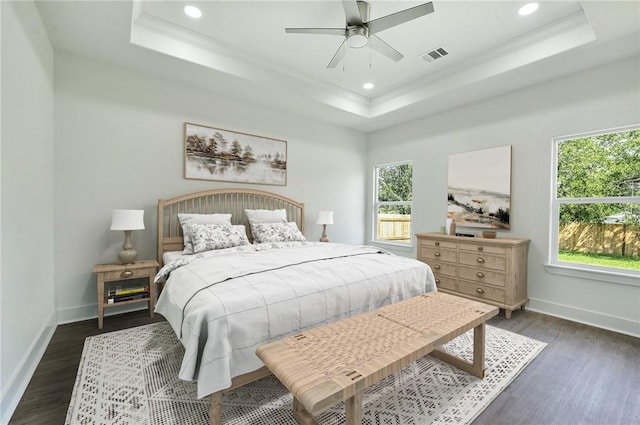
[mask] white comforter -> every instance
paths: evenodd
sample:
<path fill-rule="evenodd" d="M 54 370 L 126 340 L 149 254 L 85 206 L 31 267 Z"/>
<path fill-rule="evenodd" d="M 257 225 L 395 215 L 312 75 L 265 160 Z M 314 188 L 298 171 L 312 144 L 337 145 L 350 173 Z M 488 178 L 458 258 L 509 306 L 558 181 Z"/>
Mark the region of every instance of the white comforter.
<path fill-rule="evenodd" d="M 299 243 L 294 244 L 261 244 L 210 252 L 166 265 L 159 273 L 156 280 L 161 281 L 168 277 L 155 311 L 166 317 L 186 349 L 179 376 L 183 380 L 197 380 L 198 398 L 229 387 L 233 377 L 256 370 L 263 365 L 254 352 L 258 346 L 281 337 L 423 293 L 436 290 L 435 280 L 429 267 L 419 261 L 389 254 L 371 246 L 353 246 L 329 243 Z"/>

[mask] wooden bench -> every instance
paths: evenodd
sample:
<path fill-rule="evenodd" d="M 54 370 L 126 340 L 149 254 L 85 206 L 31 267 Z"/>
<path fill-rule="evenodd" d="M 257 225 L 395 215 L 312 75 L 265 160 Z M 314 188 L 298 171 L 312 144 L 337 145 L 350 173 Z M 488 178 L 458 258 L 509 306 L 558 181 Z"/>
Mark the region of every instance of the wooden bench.
<path fill-rule="evenodd" d="M 287 387 L 294 397 L 294 415 L 299 424 L 318 424 L 313 417 L 341 401 L 345 401 L 346 425 L 362 424 L 362 396 L 363 390 L 412 362 L 430 353 L 436 357 L 480 378 L 484 378 L 484 323 L 499 312 L 499 308 L 452 295 L 437 292 L 422 295 L 329 324 L 261 346 L 257 350 L 257 354 L 273 374 Z M 436 349 L 441 345 L 474 328 L 474 347 L 473 362 L 468 362 Z"/>

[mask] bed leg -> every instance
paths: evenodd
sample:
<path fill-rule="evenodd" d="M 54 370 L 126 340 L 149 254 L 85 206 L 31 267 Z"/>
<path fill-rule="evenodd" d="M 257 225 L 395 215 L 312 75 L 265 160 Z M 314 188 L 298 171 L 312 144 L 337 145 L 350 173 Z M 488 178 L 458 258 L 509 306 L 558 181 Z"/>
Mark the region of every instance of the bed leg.
<path fill-rule="evenodd" d="M 210 425 L 221 425 L 221 392 L 219 391 L 211 394 L 210 416 Z"/>

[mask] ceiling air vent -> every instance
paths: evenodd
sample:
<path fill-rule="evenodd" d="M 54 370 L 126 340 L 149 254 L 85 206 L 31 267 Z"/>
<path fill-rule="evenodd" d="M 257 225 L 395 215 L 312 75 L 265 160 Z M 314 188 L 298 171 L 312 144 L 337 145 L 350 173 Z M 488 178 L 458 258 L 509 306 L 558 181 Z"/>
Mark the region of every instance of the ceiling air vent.
<path fill-rule="evenodd" d="M 430 62 L 432 62 L 445 56 L 449 54 L 448 53 L 444 48 L 445 47 L 439 47 L 437 48 L 432 50 L 425 53 L 418 55 L 424 60 Z"/>

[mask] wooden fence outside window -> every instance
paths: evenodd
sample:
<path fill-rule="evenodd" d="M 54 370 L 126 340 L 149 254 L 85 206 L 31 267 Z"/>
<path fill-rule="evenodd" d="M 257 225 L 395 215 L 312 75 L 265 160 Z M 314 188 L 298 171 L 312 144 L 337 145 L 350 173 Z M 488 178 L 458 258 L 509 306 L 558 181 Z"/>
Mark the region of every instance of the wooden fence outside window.
<path fill-rule="evenodd" d="M 377 231 L 377 240 L 386 240 L 400 242 L 411 242 L 411 233 L 410 235 L 411 227 L 411 215 L 395 214 L 378 214 Z"/>
<path fill-rule="evenodd" d="M 561 225 L 559 236 L 559 249 L 589 253 L 609 254 L 622 256 L 635 257 L 640 257 L 640 228 L 636 226 L 624 224 L 594 224 L 573 222 L 565 225 Z"/>

